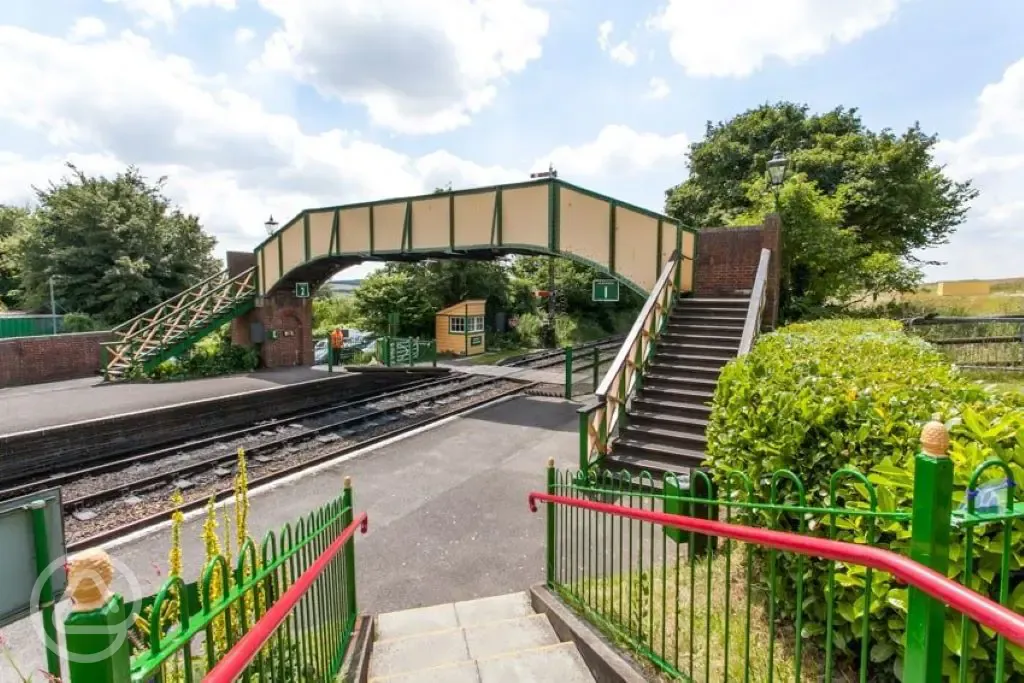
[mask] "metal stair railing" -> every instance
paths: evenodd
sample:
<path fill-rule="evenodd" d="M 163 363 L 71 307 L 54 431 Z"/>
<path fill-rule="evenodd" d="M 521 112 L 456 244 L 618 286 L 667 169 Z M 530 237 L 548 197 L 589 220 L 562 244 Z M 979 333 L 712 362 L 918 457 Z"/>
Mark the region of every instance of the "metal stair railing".
<path fill-rule="evenodd" d="M 595 399 L 579 409 L 579 458 L 580 470 L 585 472 L 608 454 L 610 442 L 618 427 L 625 422 L 626 410 L 630 400 L 642 386 L 644 372 L 653 358 L 657 341 L 668 320 L 679 291 L 683 263 L 689 259 L 676 250 L 671 255 L 619 351 L 595 392 Z"/>
<path fill-rule="evenodd" d="M 200 331 L 206 334 L 208 324 L 221 318 L 255 296 L 256 268 L 251 268 L 233 277 L 224 270 L 111 330 L 118 339 L 102 344 L 108 360 L 104 363 L 106 377 L 119 376 L 134 365 L 156 361 L 162 354 L 188 340 L 190 335 Z"/>

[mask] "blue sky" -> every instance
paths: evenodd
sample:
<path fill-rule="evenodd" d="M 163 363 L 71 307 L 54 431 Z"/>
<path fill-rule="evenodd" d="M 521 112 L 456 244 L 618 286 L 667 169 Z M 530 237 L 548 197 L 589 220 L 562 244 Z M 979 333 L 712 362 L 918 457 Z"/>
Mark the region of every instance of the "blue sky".
<path fill-rule="evenodd" d="M 260 240 L 267 213 L 283 220 L 302 208 L 408 194 L 446 183 L 464 187 L 519 179 L 554 162 L 562 178 L 661 211 L 666 188 L 686 178 L 686 144 L 702 135 L 706 120 L 720 121 L 766 101 L 795 100 L 821 111 L 839 105 L 858 107 L 869 127 L 902 129 L 916 121 L 941 138 L 939 156 L 956 178 L 973 177 L 982 193 L 953 243 L 924 255 L 947 262 L 927 272 L 933 278 L 1021 276 L 1024 169 L 1024 4 L 1016 0 L 643 0 L 613 3 L 561 0 L 11 0 L 0 7 L 0 201 L 26 202 L 34 185 L 59 177 L 66 159 L 94 172 L 113 172 L 132 162 L 152 176 L 167 175 L 169 193 L 220 238 L 220 250 L 250 248 Z"/>

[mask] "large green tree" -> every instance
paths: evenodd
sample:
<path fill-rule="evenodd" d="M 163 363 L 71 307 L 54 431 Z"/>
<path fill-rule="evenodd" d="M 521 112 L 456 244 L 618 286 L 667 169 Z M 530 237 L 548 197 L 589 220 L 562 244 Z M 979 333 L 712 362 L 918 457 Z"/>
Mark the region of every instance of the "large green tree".
<path fill-rule="evenodd" d="M 22 245 L 32 227 L 31 212 L 25 208 L 0 205 L 0 310 L 4 307 L 11 308 L 18 306 L 21 294 L 21 265 Z"/>
<path fill-rule="evenodd" d="M 970 203 L 977 193 L 970 183 L 950 180 L 932 157 L 937 138 L 922 131 L 917 123 L 900 134 L 888 129 L 875 132 L 866 127 L 856 109 L 840 108 L 814 115 L 807 106 L 784 101 L 751 109 L 725 122 L 707 124 L 704 139 L 690 145 L 690 177 L 667 191 L 666 211 L 690 226 L 733 224 L 760 219 L 773 203 L 763 181 L 767 162 L 777 149 L 787 156 L 795 173 L 790 182 L 813 187 L 819 194 L 812 197 L 805 186 L 785 195 L 804 207 L 794 206 L 789 224 L 783 224 L 783 249 L 797 249 L 807 238 L 810 224 L 795 227 L 791 222 L 799 216 L 814 217 L 824 212 L 842 233 L 830 232 L 829 236 L 853 243 L 845 253 L 856 264 L 837 279 L 827 263 L 807 264 L 807 257 L 786 258 L 791 271 L 783 274 L 787 284 L 782 299 L 789 315 L 810 309 L 831 297 L 833 301 L 849 300 L 857 292 L 875 293 L 882 287 L 906 288 L 918 280 L 916 251 L 945 243 L 963 220 Z M 833 204 L 807 212 L 807 203 L 816 204 L 822 197 L 834 199 Z M 833 280 L 822 296 L 823 281 L 812 281 L 815 277 Z"/>
<path fill-rule="evenodd" d="M 151 184 L 134 166 L 112 178 L 89 176 L 69 163 L 69 175 L 43 189 L 36 189 L 38 206 L 33 213 L 33 227 L 21 243 L 21 298 L 27 309 L 47 309 L 51 276 L 59 308 L 86 314 L 113 325 L 130 318 L 218 271 L 219 263 L 212 253 L 217 240 L 203 231 L 197 216 L 182 213 L 163 193 L 164 177 Z"/>

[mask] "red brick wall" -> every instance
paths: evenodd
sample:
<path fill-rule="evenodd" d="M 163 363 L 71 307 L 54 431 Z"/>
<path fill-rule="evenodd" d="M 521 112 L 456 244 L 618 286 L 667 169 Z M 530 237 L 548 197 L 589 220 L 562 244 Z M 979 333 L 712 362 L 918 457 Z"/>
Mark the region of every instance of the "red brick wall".
<path fill-rule="evenodd" d="M 695 295 L 700 296 L 718 296 L 731 295 L 750 290 L 753 286 L 762 247 L 772 250 L 772 258 L 770 262 L 764 323 L 773 328 L 777 318 L 781 257 L 781 224 L 777 215 L 772 214 L 767 217 L 764 225 L 744 227 L 723 227 L 701 228 L 698 238 L 695 279 Z"/>
<path fill-rule="evenodd" d="M 101 368 L 101 343 L 110 339 L 110 332 L 93 332 L 87 333 L 0 339 L 0 387 L 4 387 L 65 380 L 97 375 Z"/>
<path fill-rule="evenodd" d="M 312 299 L 299 299 L 290 291 L 278 291 L 264 298 L 262 307 L 255 309 L 254 314 L 263 322 L 266 336 L 262 349 L 262 358 L 265 367 L 309 366 L 313 364 L 314 357 L 312 335 Z M 278 335 L 276 339 L 271 339 L 270 335 L 275 329 Z"/>

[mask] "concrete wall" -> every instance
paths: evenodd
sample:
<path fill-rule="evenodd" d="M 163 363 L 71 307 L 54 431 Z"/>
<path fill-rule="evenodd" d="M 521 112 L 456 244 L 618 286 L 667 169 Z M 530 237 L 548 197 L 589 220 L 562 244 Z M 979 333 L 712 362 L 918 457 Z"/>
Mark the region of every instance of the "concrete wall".
<path fill-rule="evenodd" d="M 0 340 L 0 387 L 6 387 L 80 378 L 98 375 L 101 368 L 101 343 L 111 339 L 110 332 L 97 332 L 13 338 Z"/>
<path fill-rule="evenodd" d="M 767 216 L 764 224 L 759 226 L 701 228 L 698 239 L 695 280 L 695 295 L 700 296 L 726 296 L 749 291 L 753 286 L 762 247 L 772 250 L 772 258 L 770 262 L 765 313 L 763 318 L 766 325 L 773 327 L 777 319 L 781 261 L 781 222 L 777 214 Z"/>

